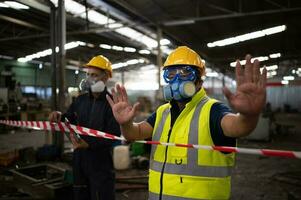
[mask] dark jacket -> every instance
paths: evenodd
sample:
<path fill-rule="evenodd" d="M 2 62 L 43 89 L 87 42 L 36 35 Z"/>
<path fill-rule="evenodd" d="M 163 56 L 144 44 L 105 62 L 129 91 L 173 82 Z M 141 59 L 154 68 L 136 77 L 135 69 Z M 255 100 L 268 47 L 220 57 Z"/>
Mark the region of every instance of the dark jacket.
<path fill-rule="evenodd" d="M 115 135 L 120 137 L 120 128 L 112 113 L 111 107 L 110 106 L 106 99 L 106 94 L 110 94 L 106 91 L 103 91 L 98 98 L 94 98 L 91 93 L 86 93 L 79 96 L 71 105 L 67 111 L 62 117 L 64 121 L 65 116 L 69 121 L 72 124 L 81 126 L 101 131 Z M 91 136 L 87 136 L 81 135 L 81 138 L 85 140 L 89 144 L 89 148 L 94 151 L 101 150 L 105 148 L 111 148 L 114 141 L 106 139 L 93 137 Z"/>
<path fill-rule="evenodd" d="M 114 186 L 115 176 L 113 168 L 112 153 L 112 144 L 114 141 L 108 139 L 98 138 L 90 136 L 85 136 L 81 135 L 80 137 L 90 145 L 87 149 L 76 149 L 73 154 L 73 164 L 74 186 L 74 195 L 75 199 L 102 199 L 113 200 L 115 192 Z M 114 117 L 110 106 L 106 99 L 107 89 L 97 98 L 94 98 L 91 93 L 82 94 L 73 102 L 66 113 L 62 117 L 62 121 L 66 117 L 71 124 L 77 125 L 93 129 L 120 136 L 120 128 Z"/>
<path fill-rule="evenodd" d="M 62 117 L 62 121 L 66 117 L 69 121 L 72 124 L 81 126 L 101 131 L 115 135 L 120 137 L 120 129 L 119 125 L 115 119 L 112 112 L 111 108 L 106 98 L 107 90 L 103 91 L 98 98 L 94 98 L 91 93 L 86 93 L 79 96 L 70 106 L 66 113 Z M 100 162 L 108 159 L 111 160 L 113 140 L 106 139 L 102 138 L 98 138 L 90 136 L 81 135 L 81 138 L 86 141 L 89 145 L 89 149 L 77 149 L 74 156 L 78 155 L 77 151 L 81 151 L 80 154 L 84 156 L 89 160 L 94 162 L 94 164 L 101 164 L 96 161 Z M 107 167 L 112 168 L 112 164 L 108 164 Z M 102 167 L 106 165 L 103 161 Z"/>

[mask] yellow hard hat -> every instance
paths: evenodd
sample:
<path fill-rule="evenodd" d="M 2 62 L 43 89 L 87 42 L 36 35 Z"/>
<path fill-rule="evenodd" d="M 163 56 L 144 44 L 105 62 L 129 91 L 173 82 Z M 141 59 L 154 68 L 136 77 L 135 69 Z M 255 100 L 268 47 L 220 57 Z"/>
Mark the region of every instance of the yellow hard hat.
<path fill-rule="evenodd" d="M 104 56 L 100 55 L 93 57 L 88 63 L 83 66 L 88 67 L 94 67 L 99 68 L 105 70 L 109 72 L 109 76 L 111 79 L 112 75 L 112 65 L 110 61 Z"/>
<path fill-rule="evenodd" d="M 170 66 L 185 65 L 194 66 L 198 68 L 202 76 L 203 75 L 205 74 L 205 65 L 200 56 L 193 50 L 186 46 L 180 46 L 170 53 L 166 60 L 164 64 L 163 69 Z"/>

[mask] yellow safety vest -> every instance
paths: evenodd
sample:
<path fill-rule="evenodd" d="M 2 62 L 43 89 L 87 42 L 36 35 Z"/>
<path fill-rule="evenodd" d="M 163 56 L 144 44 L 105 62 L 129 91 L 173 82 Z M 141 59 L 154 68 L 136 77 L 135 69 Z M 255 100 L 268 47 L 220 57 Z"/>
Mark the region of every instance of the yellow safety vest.
<path fill-rule="evenodd" d="M 161 190 L 162 200 L 167 200 L 174 199 L 178 200 L 197 199 L 229 199 L 231 188 L 231 173 L 235 158 L 234 153 L 226 154 L 216 151 L 178 147 L 174 146 L 152 145 L 151 156 L 151 160 L 149 174 L 149 200 L 159 199 Z M 184 108 L 176 120 L 171 130 L 170 124 L 171 122 L 170 108 L 170 104 L 165 104 L 159 107 L 156 113 L 156 120 L 153 133 L 153 141 L 188 144 L 195 144 L 213 146 L 214 144 L 211 137 L 209 120 L 211 107 L 216 100 L 207 97 L 204 89 L 201 89 Z"/>

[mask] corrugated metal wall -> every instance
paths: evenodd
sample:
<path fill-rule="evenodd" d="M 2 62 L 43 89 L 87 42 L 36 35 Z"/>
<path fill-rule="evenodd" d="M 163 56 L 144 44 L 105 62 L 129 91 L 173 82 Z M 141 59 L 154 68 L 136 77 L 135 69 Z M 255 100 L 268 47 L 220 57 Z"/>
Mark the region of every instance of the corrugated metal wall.
<path fill-rule="evenodd" d="M 301 112 L 301 86 L 283 86 L 281 87 L 268 87 L 267 90 L 267 101 L 271 103 L 272 109 L 275 110 L 279 108 L 283 111 L 284 107 L 284 104 L 288 104 L 291 108 L 292 109 L 296 109 Z"/>

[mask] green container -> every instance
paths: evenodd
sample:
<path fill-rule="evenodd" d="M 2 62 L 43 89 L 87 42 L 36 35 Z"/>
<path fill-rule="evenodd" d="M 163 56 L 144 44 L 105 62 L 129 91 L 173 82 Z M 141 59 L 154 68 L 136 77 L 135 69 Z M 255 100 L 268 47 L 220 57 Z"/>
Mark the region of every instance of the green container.
<path fill-rule="evenodd" d="M 73 178 L 73 172 L 70 170 L 66 170 L 64 173 L 64 181 L 66 181 L 68 183 L 73 184 L 74 179 Z"/>
<path fill-rule="evenodd" d="M 136 156 L 143 155 L 145 152 L 144 144 L 138 143 L 132 143 L 131 146 L 131 152 L 132 156 Z"/>

